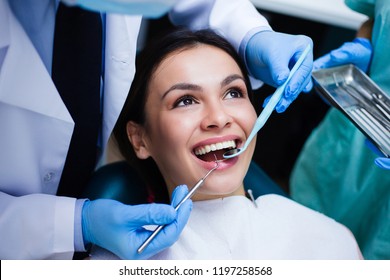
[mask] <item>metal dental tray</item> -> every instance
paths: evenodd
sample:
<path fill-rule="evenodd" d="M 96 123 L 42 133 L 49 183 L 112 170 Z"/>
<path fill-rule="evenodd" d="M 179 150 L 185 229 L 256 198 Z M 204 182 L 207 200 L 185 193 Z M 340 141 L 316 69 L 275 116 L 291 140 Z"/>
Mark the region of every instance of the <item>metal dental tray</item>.
<path fill-rule="evenodd" d="M 315 83 L 315 87 L 321 96 L 347 116 L 387 157 L 390 157 L 390 99 L 364 72 L 352 65 L 341 66 L 314 71 L 312 75 Z"/>

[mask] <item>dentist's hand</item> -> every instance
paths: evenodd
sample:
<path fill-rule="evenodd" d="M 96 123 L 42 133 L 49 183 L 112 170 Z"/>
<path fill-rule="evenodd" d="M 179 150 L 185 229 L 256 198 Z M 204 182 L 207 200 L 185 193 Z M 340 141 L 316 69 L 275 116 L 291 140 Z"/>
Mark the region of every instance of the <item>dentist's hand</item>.
<path fill-rule="evenodd" d="M 384 169 L 390 170 L 390 158 L 383 157 L 383 155 L 381 151 L 370 141 L 367 138 L 365 142 L 365 143 L 367 147 L 377 155 L 380 156 L 374 160 L 376 161 L 374 161 L 377 166 Z"/>
<path fill-rule="evenodd" d="M 375 164 L 378 166 L 384 169 L 390 170 L 390 158 L 378 157 L 377 159 L 376 157 Z"/>
<path fill-rule="evenodd" d="M 287 80 L 290 70 L 299 58 L 302 53 L 308 45 L 313 45 L 312 41 L 309 37 L 302 35 L 292 35 L 270 31 L 262 31 L 254 35 L 249 41 L 246 50 L 246 61 L 250 72 L 253 76 L 274 87 L 277 87 Z M 291 79 L 287 85 L 283 97 L 276 107 L 277 112 L 283 112 L 294 101 L 301 91 L 309 92 L 313 86 L 311 78 L 311 74 L 313 63 L 313 52 L 311 51 L 307 56 L 298 70 Z"/>
<path fill-rule="evenodd" d="M 352 63 L 366 73 L 370 64 L 372 53 L 372 46 L 369 40 L 365 38 L 356 38 L 351 42 L 347 42 L 343 44 L 340 48 L 336 49 L 325 55 L 315 60 L 314 63 L 313 70 L 332 67 Z"/>
<path fill-rule="evenodd" d="M 150 257 L 170 246 L 177 240 L 188 220 L 192 207 L 192 200 L 187 200 L 176 213 L 173 206 L 162 204 L 148 204 L 132 206 L 123 204 L 114 200 L 102 199 L 91 201 L 86 201 L 83 207 L 82 214 L 82 221 L 83 235 L 85 244 L 93 243 L 112 252 L 122 259 L 145 259 Z M 157 235 L 141 254 L 136 253 L 138 248 L 149 236 L 152 233 L 142 227 L 146 225 L 166 225 L 162 231 Z M 184 185 L 176 188 L 172 196 L 172 205 L 177 205 L 182 198 L 188 193 L 188 188 Z"/>

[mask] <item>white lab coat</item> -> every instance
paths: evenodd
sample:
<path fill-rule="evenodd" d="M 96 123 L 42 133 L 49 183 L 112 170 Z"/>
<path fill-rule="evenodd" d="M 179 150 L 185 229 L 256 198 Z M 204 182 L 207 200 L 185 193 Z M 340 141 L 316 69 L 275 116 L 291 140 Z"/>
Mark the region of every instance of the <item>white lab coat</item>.
<path fill-rule="evenodd" d="M 12 13 L 7 0 L 0 0 L 0 259 L 70 259 L 74 251 L 74 227 L 75 199 L 55 196 L 68 150 L 74 124 L 53 83 L 49 74 L 24 30 Z M 125 100 L 135 72 L 134 60 L 141 16 L 107 15 L 106 28 L 106 40 L 103 117 L 103 145 L 104 149 Z M 265 19 L 259 15 L 249 1 L 203 0 L 182 0 L 177 3 L 170 15 L 174 24 L 185 24 L 193 28 L 214 27 L 228 38 L 237 49 L 245 35 L 255 29 L 270 29 Z"/>

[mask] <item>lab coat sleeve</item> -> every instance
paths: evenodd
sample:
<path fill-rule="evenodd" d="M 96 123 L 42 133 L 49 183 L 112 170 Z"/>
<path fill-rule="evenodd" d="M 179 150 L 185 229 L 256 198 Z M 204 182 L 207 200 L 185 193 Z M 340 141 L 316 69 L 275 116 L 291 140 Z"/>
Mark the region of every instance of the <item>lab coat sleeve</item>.
<path fill-rule="evenodd" d="M 75 199 L 43 194 L 32 194 L 19 197 L 15 197 L 0 191 L 0 259 L 71 259 L 74 251 L 74 219 Z"/>
<path fill-rule="evenodd" d="M 169 17 L 173 24 L 185 26 L 195 30 L 200 29 L 211 28 L 223 36 L 239 51 L 241 43 L 247 41 L 247 35 L 257 32 L 271 29 L 266 19 L 260 14 L 249 0 L 182 0 L 177 3 L 170 12 Z"/>

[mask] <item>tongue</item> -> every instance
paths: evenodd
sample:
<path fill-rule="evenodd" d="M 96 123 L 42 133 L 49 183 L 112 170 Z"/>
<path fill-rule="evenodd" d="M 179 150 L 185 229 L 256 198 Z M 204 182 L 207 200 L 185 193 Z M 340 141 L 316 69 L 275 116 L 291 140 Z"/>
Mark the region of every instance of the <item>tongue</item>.
<path fill-rule="evenodd" d="M 201 160 L 210 162 L 211 161 L 219 160 L 223 159 L 223 154 L 227 151 L 223 149 L 224 150 L 213 151 L 215 152 L 210 152 L 204 155 L 198 156 Z"/>

